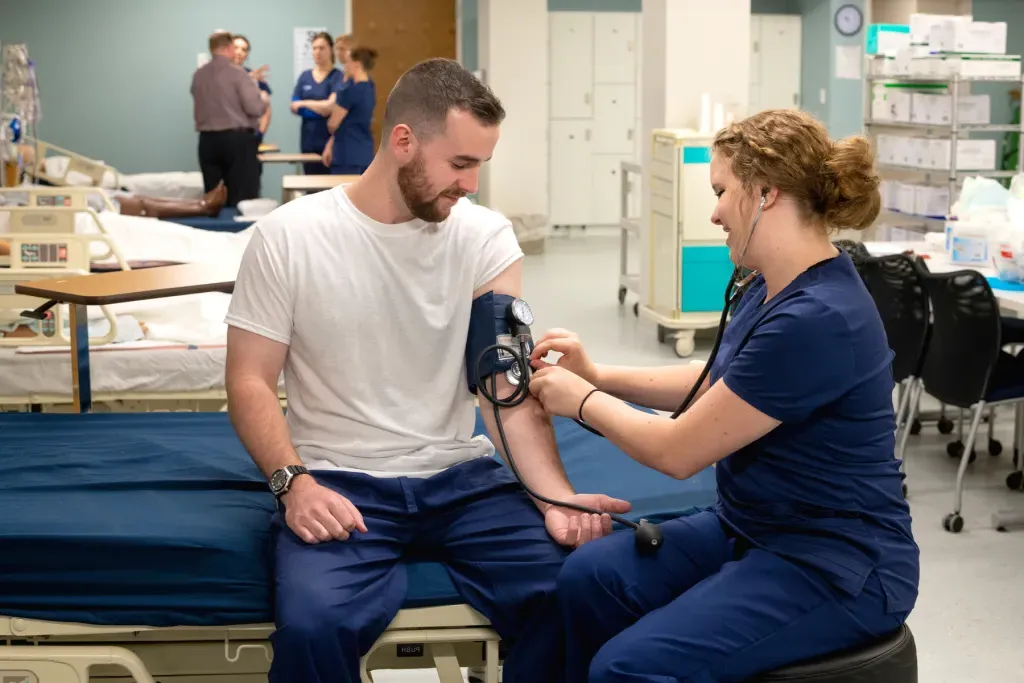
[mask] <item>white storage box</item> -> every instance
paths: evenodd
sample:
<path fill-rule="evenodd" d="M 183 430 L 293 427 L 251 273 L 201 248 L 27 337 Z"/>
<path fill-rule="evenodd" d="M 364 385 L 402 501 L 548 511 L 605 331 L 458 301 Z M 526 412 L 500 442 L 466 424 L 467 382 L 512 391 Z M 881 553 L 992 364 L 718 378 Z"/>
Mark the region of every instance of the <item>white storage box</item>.
<path fill-rule="evenodd" d="M 947 94 L 913 93 L 911 109 L 911 120 L 916 123 L 922 123 L 940 125 L 950 125 L 952 118 L 952 95 Z M 958 124 L 986 124 L 991 122 L 991 105 L 989 95 L 963 95 L 959 97 L 958 118 Z"/>
<path fill-rule="evenodd" d="M 945 187 L 921 185 L 914 185 L 914 192 L 915 201 L 913 213 L 922 216 L 945 218 L 949 211 L 949 188 Z"/>
<path fill-rule="evenodd" d="M 931 32 L 934 27 L 948 21 L 964 21 L 968 22 L 972 21 L 972 16 L 945 15 L 921 13 L 915 13 L 910 15 L 909 25 L 910 31 L 910 43 L 916 45 L 929 45 Z"/>
<path fill-rule="evenodd" d="M 957 147 L 956 166 L 958 171 L 965 170 L 979 171 L 984 170 L 994 170 L 996 166 L 996 140 L 990 139 L 982 139 L 972 140 L 962 139 L 957 141 Z M 929 155 L 927 168 L 939 170 L 946 170 L 950 169 L 951 152 L 951 140 L 929 140 Z"/>
<path fill-rule="evenodd" d="M 891 84 L 875 84 L 873 88 L 872 111 L 872 120 L 877 121 L 900 122 L 911 122 L 911 108 L 913 93 L 905 89 L 897 87 Z"/>
<path fill-rule="evenodd" d="M 936 55 L 929 58 L 933 77 L 948 78 L 958 74 L 964 78 L 986 78 L 1017 79 L 1021 77 L 1020 55 Z"/>
<path fill-rule="evenodd" d="M 897 193 L 896 210 L 903 213 L 912 214 L 914 213 L 916 197 L 915 186 L 912 184 L 900 182 L 898 186 Z"/>
<path fill-rule="evenodd" d="M 1006 22 L 970 22 L 958 20 L 946 20 L 937 24 L 932 28 L 929 39 L 929 45 L 932 51 L 953 53 L 1006 54 L 1007 26 Z"/>

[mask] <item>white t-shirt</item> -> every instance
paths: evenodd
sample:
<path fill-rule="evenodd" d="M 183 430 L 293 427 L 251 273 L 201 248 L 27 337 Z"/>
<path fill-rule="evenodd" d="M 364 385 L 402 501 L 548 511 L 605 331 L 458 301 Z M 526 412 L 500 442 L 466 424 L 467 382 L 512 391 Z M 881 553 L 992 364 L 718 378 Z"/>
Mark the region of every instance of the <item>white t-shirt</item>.
<path fill-rule="evenodd" d="M 473 437 L 476 399 L 467 388 L 465 352 L 473 293 L 523 256 L 510 223 L 504 216 L 463 199 L 454 206 L 447 220 L 437 224 L 417 220 L 395 225 L 379 223 L 356 210 L 342 186 L 288 202 L 257 222 L 240 267 L 225 323 L 290 345 L 284 370 L 290 435 L 303 464 L 312 469 L 340 469 L 380 476 L 426 477 L 472 458 L 494 454 L 493 444 L 485 437 Z"/>

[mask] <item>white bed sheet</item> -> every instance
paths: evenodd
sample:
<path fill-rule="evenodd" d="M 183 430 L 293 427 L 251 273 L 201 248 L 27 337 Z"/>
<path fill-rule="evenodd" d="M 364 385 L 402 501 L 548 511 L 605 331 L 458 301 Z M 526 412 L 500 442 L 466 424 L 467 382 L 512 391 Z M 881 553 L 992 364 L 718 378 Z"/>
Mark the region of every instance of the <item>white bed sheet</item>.
<path fill-rule="evenodd" d="M 224 369 L 225 347 L 200 347 L 196 348 L 169 348 L 137 350 L 94 350 L 90 355 L 90 373 L 93 393 L 185 393 L 220 390 L 224 388 Z M 66 352 L 34 353 L 19 353 L 13 348 L 0 348 L 0 403 L 35 395 L 51 395 L 72 397 L 70 354 Z"/>

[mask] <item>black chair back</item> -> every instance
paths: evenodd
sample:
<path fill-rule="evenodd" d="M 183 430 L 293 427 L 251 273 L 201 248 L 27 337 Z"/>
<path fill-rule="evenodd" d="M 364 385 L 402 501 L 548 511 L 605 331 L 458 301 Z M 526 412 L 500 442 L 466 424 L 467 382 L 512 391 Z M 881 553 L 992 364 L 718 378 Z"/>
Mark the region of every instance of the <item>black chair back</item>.
<path fill-rule="evenodd" d="M 869 258 L 863 262 L 860 269 L 866 285 L 877 307 L 887 335 L 889 345 L 894 354 L 892 369 L 894 380 L 898 383 L 912 376 L 920 376 L 929 340 L 930 320 L 929 298 L 914 260 L 904 253 Z"/>
<path fill-rule="evenodd" d="M 987 280 L 978 271 L 968 270 L 940 273 L 929 272 L 919 264 L 915 264 L 928 294 L 933 312 L 933 323 L 922 372 L 924 390 L 942 403 L 963 408 L 969 407 L 983 398 L 987 392 L 990 376 L 1000 354 L 1000 313 L 997 301 Z"/>
<path fill-rule="evenodd" d="M 833 240 L 833 245 L 849 254 L 857 270 L 860 271 L 864 262 L 871 258 L 871 254 L 863 243 L 846 239 Z"/>

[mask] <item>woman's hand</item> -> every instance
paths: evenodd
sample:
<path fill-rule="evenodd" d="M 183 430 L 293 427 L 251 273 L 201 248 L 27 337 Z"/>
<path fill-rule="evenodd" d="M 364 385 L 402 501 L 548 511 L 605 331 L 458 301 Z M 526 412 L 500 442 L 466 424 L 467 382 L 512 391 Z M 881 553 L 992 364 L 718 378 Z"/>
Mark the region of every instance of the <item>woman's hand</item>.
<path fill-rule="evenodd" d="M 539 401 L 548 414 L 578 419 L 580 406 L 584 398 L 596 388 L 584 379 L 565 368 L 554 365 L 547 364 L 532 375 L 529 385 L 530 391 Z"/>
<path fill-rule="evenodd" d="M 333 159 L 333 137 L 329 139 L 329 140 L 322 153 L 322 162 L 326 167 L 330 167 Z"/>
<path fill-rule="evenodd" d="M 554 351 L 562 354 L 556 365 L 567 370 L 592 384 L 598 384 L 596 365 L 592 362 L 584 350 L 579 338 L 576 334 L 564 329 L 554 329 L 549 331 L 537 342 L 530 359 L 532 367 L 537 370 L 556 366 L 542 360 L 549 352 Z"/>
<path fill-rule="evenodd" d="M 297 114 L 301 108 L 305 106 L 305 102 L 300 100 L 294 101 L 290 104 L 290 109 L 292 113 Z"/>

